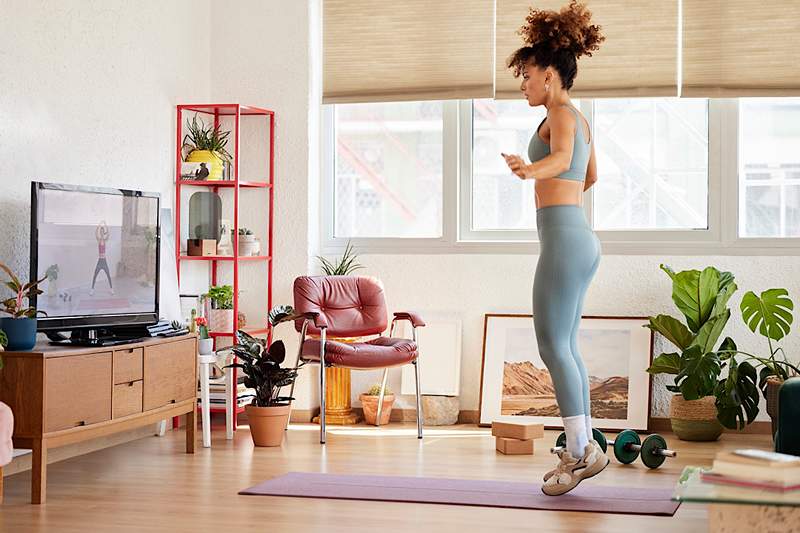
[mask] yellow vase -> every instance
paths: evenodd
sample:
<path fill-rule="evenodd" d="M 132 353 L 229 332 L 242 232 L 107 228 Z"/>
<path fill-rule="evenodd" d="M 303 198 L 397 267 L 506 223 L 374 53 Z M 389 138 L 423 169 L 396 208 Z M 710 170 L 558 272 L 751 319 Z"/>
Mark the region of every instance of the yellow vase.
<path fill-rule="evenodd" d="M 223 164 L 223 160 L 214 152 L 207 150 L 194 150 L 188 154 L 186 161 L 189 162 L 205 162 L 209 168 L 209 173 L 208 180 L 222 180 Z"/>

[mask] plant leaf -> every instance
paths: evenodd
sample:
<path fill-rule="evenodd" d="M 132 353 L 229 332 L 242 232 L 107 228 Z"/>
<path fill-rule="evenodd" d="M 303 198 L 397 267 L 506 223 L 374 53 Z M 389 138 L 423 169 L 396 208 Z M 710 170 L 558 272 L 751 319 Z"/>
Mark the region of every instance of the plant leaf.
<path fill-rule="evenodd" d="M 756 332 L 756 328 L 760 334 L 774 340 L 780 340 L 789 333 L 793 318 L 792 312 L 793 308 L 793 302 L 788 296 L 788 290 L 781 288 L 773 288 L 762 292 L 760 297 L 750 290 L 744 295 L 740 306 L 743 319 L 752 332 Z"/>
<path fill-rule="evenodd" d="M 673 279 L 673 289 L 672 298 L 677 307 L 685 316 L 689 329 L 696 334 L 710 316 L 719 290 L 719 273 L 714 267 L 707 267 L 702 273 L 696 270 L 686 270 L 676 274 L 663 268 Z"/>
<path fill-rule="evenodd" d="M 753 421 L 758 414 L 759 390 L 756 383 L 757 379 L 755 369 L 748 361 L 737 363 L 733 357 L 730 361 L 729 374 L 727 378 L 719 381 L 715 389 L 715 403 L 718 413 L 717 417 L 721 424 L 730 429 L 742 429 Z"/>
<path fill-rule="evenodd" d="M 648 328 L 659 333 L 681 350 L 686 349 L 692 342 L 694 336 L 685 325 L 678 320 L 671 316 L 662 314 L 655 317 L 649 317 L 649 323 Z"/>
<path fill-rule="evenodd" d="M 711 312 L 712 317 L 722 314 L 727 308 L 727 304 L 730 298 L 738 288 L 731 278 L 731 281 L 724 285 L 720 282 L 720 288 Z"/>
<path fill-rule="evenodd" d="M 651 374 L 659 374 L 663 373 L 668 374 L 679 374 L 681 367 L 681 355 L 677 353 L 663 353 L 654 359 L 650 367 L 648 367 L 647 372 Z"/>
<path fill-rule="evenodd" d="M 699 345 L 694 345 L 683 352 L 681 359 L 682 363 L 681 369 L 676 378 L 676 382 L 680 388 L 685 399 L 692 400 L 701 398 L 713 394 L 718 377 L 721 370 L 719 360 L 715 352 L 704 353 Z"/>
<path fill-rule="evenodd" d="M 728 320 L 730 316 L 730 310 L 726 308 L 723 314 L 709 318 L 701 327 L 691 345 L 695 345 L 700 346 L 702 352 L 704 353 L 712 351 Z"/>

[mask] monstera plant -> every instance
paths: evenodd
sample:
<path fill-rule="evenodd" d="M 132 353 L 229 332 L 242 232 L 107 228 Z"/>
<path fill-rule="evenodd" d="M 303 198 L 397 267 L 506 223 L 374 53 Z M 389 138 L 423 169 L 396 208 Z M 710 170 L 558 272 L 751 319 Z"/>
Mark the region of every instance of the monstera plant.
<path fill-rule="evenodd" d="M 758 412 L 758 394 L 756 369 L 749 361 L 736 361 L 733 355 L 738 352 L 735 342 L 728 336 L 717 344 L 731 314 L 727 304 L 737 287 L 732 274 L 708 267 L 701 271 L 689 270 L 676 273 L 668 266 L 661 264 L 661 268 L 673 281 L 672 300 L 683 316 L 685 323 L 669 315 L 650 317 L 647 327 L 660 333 L 681 351 L 660 354 L 646 371 L 652 374 L 675 374 L 674 383 L 666 387 L 681 396 L 672 398 L 671 411 L 673 429 L 679 437 L 689 440 L 716 440 L 721 432 L 720 424 L 729 428 L 741 428 L 753 421 Z M 728 367 L 728 377 L 719 378 L 724 366 Z"/>

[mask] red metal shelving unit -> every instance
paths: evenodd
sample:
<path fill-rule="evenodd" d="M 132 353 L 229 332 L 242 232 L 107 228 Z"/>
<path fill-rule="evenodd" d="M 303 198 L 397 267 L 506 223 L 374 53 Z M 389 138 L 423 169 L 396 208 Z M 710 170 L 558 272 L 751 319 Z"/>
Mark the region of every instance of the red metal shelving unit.
<path fill-rule="evenodd" d="M 272 308 L 272 297 L 273 275 L 272 270 L 273 248 L 274 158 L 275 116 L 273 111 L 252 106 L 237 104 L 186 104 L 177 106 L 176 160 L 175 187 L 175 244 L 178 281 L 180 284 L 181 263 L 185 261 L 210 261 L 211 285 L 216 285 L 219 264 L 232 264 L 233 274 L 233 303 L 234 329 L 229 332 L 210 332 L 211 338 L 234 337 L 238 320 L 239 304 L 239 272 L 240 262 L 265 262 L 267 270 L 267 292 L 266 297 L 267 311 Z M 224 188 L 233 191 L 233 256 L 195 256 L 181 255 L 181 188 L 188 187 L 210 187 L 215 193 Z M 233 179 L 207 181 L 181 180 L 182 145 L 183 135 L 183 117 L 185 111 L 213 116 L 215 126 L 220 125 L 220 117 L 233 117 L 234 123 L 233 135 L 234 139 L 233 162 Z M 263 189 L 268 192 L 268 206 L 267 251 L 266 255 L 240 257 L 238 247 L 238 234 L 240 217 L 239 208 L 239 195 L 241 189 L 254 190 Z M 269 149 L 268 164 L 269 181 L 256 181 L 240 180 L 239 170 L 240 154 L 240 125 L 242 117 L 255 117 L 250 120 L 267 120 Z M 233 426 L 236 430 L 238 414 L 245 410 L 238 406 L 235 384 L 231 399 L 233 403 Z M 266 334 L 270 333 L 266 327 L 243 328 L 251 334 Z M 211 412 L 225 412 L 223 407 L 211 408 Z M 233 367 L 233 382 L 237 383 L 237 369 Z"/>

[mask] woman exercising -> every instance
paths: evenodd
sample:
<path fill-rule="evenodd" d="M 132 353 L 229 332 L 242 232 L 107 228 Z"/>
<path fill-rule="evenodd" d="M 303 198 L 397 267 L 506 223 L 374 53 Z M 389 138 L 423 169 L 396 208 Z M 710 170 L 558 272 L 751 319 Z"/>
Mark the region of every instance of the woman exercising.
<path fill-rule="evenodd" d="M 551 375 L 567 438 L 566 450 L 559 453 L 559 465 L 545 475 L 542 491 L 554 497 L 570 491 L 582 481 L 601 472 L 609 462 L 599 445 L 592 437 L 589 386 L 587 374 L 578 350 L 577 337 L 585 292 L 599 264 L 601 244 L 587 222 L 582 205 L 583 192 L 589 189 L 597 180 L 593 141 L 588 123 L 570 101 L 569 91 L 577 74 L 577 59 L 584 54 L 590 56 L 604 39 L 599 26 L 590 24 L 591 13 L 582 5 L 573 0 L 558 12 L 531 9 L 520 32 L 526 44 L 509 58 L 507 66 L 513 69 L 515 77 L 522 76 L 521 90 L 530 106 L 545 105 L 547 114 L 531 139 L 528 149 L 529 165 L 520 156 L 502 154 L 513 173 L 520 179 L 534 179 L 540 252 L 534 280 L 533 295 L 534 326 L 540 354 Z"/>
<path fill-rule="evenodd" d="M 114 290 L 106 257 L 106 242 L 110 237 L 110 233 L 106 224 L 105 221 L 101 221 L 96 228 L 95 235 L 98 245 L 98 256 L 92 280 L 90 295 L 94 295 L 96 280 L 100 272 L 104 272 L 107 278 L 111 294 L 114 294 Z"/>

